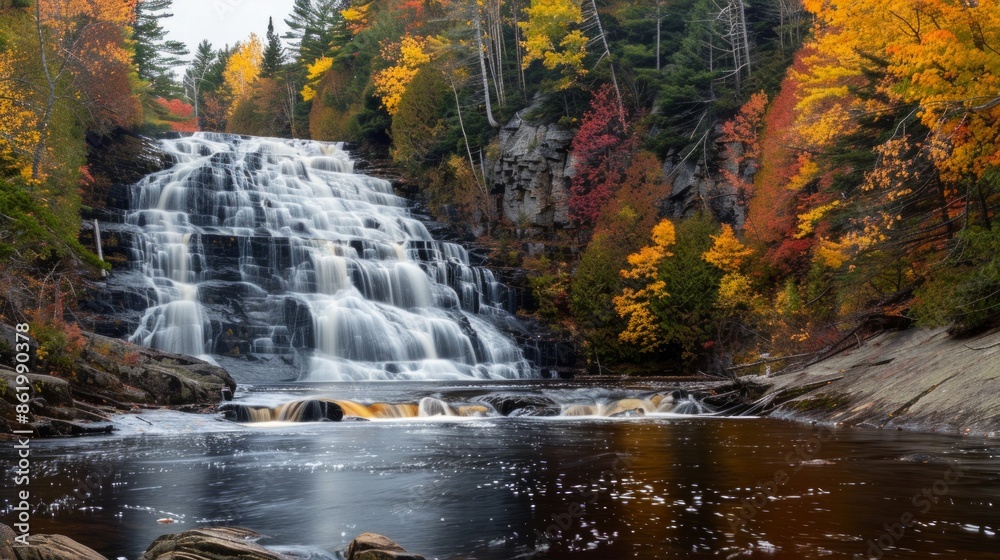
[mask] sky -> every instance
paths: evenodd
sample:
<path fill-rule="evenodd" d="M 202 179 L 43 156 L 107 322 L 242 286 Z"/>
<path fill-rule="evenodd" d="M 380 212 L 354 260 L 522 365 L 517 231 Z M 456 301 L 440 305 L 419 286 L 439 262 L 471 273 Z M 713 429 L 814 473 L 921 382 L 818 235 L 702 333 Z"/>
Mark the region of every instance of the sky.
<path fill-rule="evenodd" d="M 198 43 L 207 38 L 215 49 L 219 49 L 227 44 L 232 45 L 247 38 L 252 31 L 263 39 L 267 29 L 268 16 L 273 17 L 276 31 L 280 37 L 287 29 L 284 20 L 291 10 L 294 0 L 173 0 L 173 5 L 170 11 L 175 17 L 162 19 L 161 24 L 167 32 L 167 38 L 185 42 L 193 55 Z"/>

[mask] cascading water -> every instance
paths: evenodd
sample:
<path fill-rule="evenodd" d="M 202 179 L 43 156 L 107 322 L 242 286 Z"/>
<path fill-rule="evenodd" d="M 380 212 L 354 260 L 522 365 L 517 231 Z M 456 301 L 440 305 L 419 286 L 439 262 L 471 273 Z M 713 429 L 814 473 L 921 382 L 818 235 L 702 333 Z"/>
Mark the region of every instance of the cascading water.
<path fill-rule="evenodd" d="M 353 162 L 337 144 L 198 133 L 190 137 L 163 141 L 163 150 L 177 162 L 171 169 L 149 176 L 133 186 L 127 222 L 141 231 L 132 256 L 156 291 L 156 303 L 148 308 L 131 340 L 163 350 L 198 356 L 264 353 L 296 361 L 303 381 L 410 379 L 513 379 L 537 376 L 514 341 L 493 325 L 510 317 L 504 309 L 505 290 L 488 270 L 470 265 L 468 252 L 459 245 L 434 240 L 423 223 L 412 217 L 405 200 L 395 195 L 388 181 L 353 173 Z"/>

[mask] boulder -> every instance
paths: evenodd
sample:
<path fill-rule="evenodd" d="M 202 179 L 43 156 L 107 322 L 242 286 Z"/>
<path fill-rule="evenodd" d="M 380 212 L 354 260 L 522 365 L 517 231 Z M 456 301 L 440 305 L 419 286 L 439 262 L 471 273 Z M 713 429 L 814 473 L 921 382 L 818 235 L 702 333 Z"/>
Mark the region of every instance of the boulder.
<path fill-rule="evenodd" d="M 224 388 L 233 393 L 236 387 L 235 382 L 226 370 L 193 357 L 178 355 L 139 346 L 117 339 L 93 335 L 94 349 L 86 353 L 87 367 L 81 368 L 83 372 L 82 380 L 91 388 L 124 393 L 111 396 L 116 400 L 127 402 L 144 402 L 165 405 L 215 405 L 221 400 Z M 126 393 L 125 387 L 133 388 Z"/>
<path fill-rule="evenodd" d="M 287 556 L 270 551 L 254 543 L 263 536 L 249 529 L 226 527 L 195 529 L 173 534 L 162 535 L 151 544 L 140 560 L 290 560 Z"/>
<path fill-rule="evenodd" d="M 32 535 L 28 538 L 29 546 L 13 546 L 15 534 L 10 527 L 0 524 L 0 558 L 7 560 L 108 560 L 105 556 L 101 555 L 92 549 L 62 535 Z"/>
<path fill-rule="evenodd" d="M 14 551 L 13 545 L 15 541 L 16 534 L 10 526 L 0 523 L 0 558 L 5 559 L 11 559 L 16 558 Z"/>
<path fill-rule="evenodd" d="M 399 545 L 387 537 L 378 534 L 365 532 L 355 538 L 349 545 L 346 560 L 425 560 L 423 556 L 409 553 Z"/>
<path fill-rule="evenodd" d="M 528 395 L 513 393 L 496 393 L 482 396 L 477 399 L 478 401 L 491 406 L 500 414 L 505 416 L 509 416 L 516 411 L 523 409 L 542 410 L 557 406 L 555 402 L 549 398 L 537 395 Z M 517 414 L 518 417 L 525 414 Z"/>

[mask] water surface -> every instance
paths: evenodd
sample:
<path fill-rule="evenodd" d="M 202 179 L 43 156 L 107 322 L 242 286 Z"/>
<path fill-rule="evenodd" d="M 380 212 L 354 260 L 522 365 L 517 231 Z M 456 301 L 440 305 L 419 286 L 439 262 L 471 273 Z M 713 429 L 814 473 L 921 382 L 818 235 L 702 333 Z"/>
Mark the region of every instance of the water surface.
<path fill-rule="evenodd" d="M 996 558 L 999 548 L 1000 450 L 995 441 L 890 431 L 820 428 L 774 419 L 663 415 L 651 418 L 422 418 L 360 422 L 239 425 L 204 416 L 159 412 L 121 420 L 119 434 L 92 438 L 33 442 L 34 494 L 55 506 L 47 515 L 36 514 L 32 531 L 65 533 L 111 557 L 137 558 L 159 534 L 212 525 L 242 525 L 269 536 L 262 545 L 329 558 L 363 530 L 383 533 L 429 558 L 509 559 L 514 558 L 853 558 L 881 539 L 881 558 Z M 465 398 L 479 390 L 473 385 L 408 387 L 389 383 L 339 386 L 344 397 L 390 400 L 414 393 Z M 545 391 L 595 391 L 565 384 Z M 284 398 L 274 390 L 245 398 Z M 892 526 L 903 518 L 912 526 L 901 532 Z"/>

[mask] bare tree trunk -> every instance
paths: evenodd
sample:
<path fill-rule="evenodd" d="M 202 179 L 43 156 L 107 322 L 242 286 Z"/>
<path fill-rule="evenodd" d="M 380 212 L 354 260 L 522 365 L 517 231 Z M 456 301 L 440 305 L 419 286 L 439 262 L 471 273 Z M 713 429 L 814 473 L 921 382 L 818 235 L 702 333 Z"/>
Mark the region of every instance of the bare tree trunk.
<path fill-rule="evenodd" d="M 615 74 L 613 61 L 611 55 L 604 30 L 597 9 L 596 0 L 591 0 L 593 12 L 593 16 L 598 29 L 598 33 L 604 49 L 604 55 L 601 57 L 607 57 L 609 61 L 609 65 L 611 76 L 612 84 L 616 94 L 617 101 L 620 119 L 623 125 L 625 124 L 625 118 L 623 102 L 617 79 Z"/>
<path fill-rule="evenodd" d="M 662 22 L 661 9 L 662 1 L 657 0 L 656 29 L 656 46 L 655 50 L 656 54 L 656 71 L 659 73 L 661 69 L 661 34 Z"/>
<path fill-rule="evenodd" d="M 456 105 L 456 109 L 460 127 L 462 133 L 471 172 L 476 182 L 476 186 L 485 203 L 487 220 L 487 232 L 490 233 L 493 220 L 493 212 L 490 206 L 489 192 L 484 183 L 479 178 L 466 131 L 464 125 L 460 101 L 455 83 L 449 75 L 449 80 L 453 93 Z M 485 180 L 485 170 L 483 170 L 483 180 Z"/>
<path fill-rule="evenodd" d="M 36 28 L 39 45 L 40 58 L 48 90 L 46 102 L 42 117 L 37 126 L 39 137 L 34 149 L 32 159 L 32 179 L 38 179 L 41 173 L 43 160 L 47 142 L 48 130 L 57 97 L 56 92 L 56 80 L 49 67 L 41 20 L 40 7 L 40 2 L 35 0 L 35 18 Z"/>
<path fill-rule="evenodd" d="M 495 119 L 493 115 L 490 97 L 490 91 L 482 39 L 482 27 L 480 13 L 479 15 L 478 8 L 474 17 L 476 42 L 484 90 L 484 95 L 487 119 L 491 127 L 496 128 L 500 126 Z"/>
<path fill-rule="evenodd" d="M 742 58 L 743 62 L 746 66 L 746 76 L 750 78 L 751 72 L 751 63 L 749 45 L 748 27 L 746 23 L 745 8 L 745 4 L 743 0 L 734 0 L 738 8 L 738 31 L 740 36 L 740 40 L 742 52 Z"/>
<path fill-rule="evenodd" d="M 518 81 L 521 94 L 523 99 L 526 89 L 526 83 L 524 73 L 522 50 L 521 43 L 520 28 L 518 18 L 518 13 L 521 7 L 516 1 L 512 7 L 516 62 L 518 69 Z"/>

